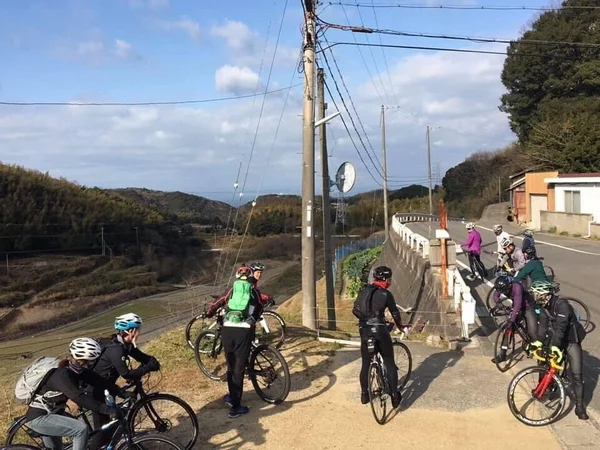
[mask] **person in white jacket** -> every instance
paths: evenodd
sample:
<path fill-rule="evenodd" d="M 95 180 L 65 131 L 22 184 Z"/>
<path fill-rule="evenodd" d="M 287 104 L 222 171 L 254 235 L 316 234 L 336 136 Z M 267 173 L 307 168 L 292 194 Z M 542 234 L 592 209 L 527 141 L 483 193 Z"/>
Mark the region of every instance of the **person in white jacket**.
<path fill-rule="evenodd" d="M 498 259 L 500 260 L 505 254 L 504 249 L 502 245 L 503 241 L 507 241 L 511 238 L 509 234 L 505 230 L 504 232 L 501 224 L 497 224 L 492 227 L 495 235 L 496 234 Z"/>

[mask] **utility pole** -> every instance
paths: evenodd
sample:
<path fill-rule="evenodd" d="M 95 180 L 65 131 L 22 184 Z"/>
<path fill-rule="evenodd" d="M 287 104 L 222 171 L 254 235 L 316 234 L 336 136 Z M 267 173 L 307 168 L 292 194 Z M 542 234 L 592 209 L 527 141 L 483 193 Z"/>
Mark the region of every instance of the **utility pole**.
<path fill-rule="evenodd" d="M 386 151 L 385 128 L 385 108 L 383 104 L 381 107 L 381 120 L 382 142 L 382 149 L 383 171 L 383 200 L 384 210 L 385 234 L 385 238 L 384 242 L 389 239 L 389 231 L 388 208 L 388 202 L 387 179 L 387 172 Z"/>
<path fill-rule="evenodd" d="M 430 127 L 428 124 L 426 133 L 427 149 L 428 172 L 429 190 L 429 214 L 432 215 L 433 213 L 432 186 L 431 162 L 430 141 Z"/>
<path fill-rule="evenodd" d="M 315 272 L 315 253 L 313 219 L 314 194 L 315 135 L 314 125 L 315 121 L 314 99 L 315 85 L 315 48 L 316 44 L 315 21 L 315 0 L 304 0 L 306 13 L 305 17 L 306 27 L 304 35 L 303 52 L 303 60 L 305 77 L 303 119 L 303 154 L 302 177 L 302 275 L 303 310 L 302 324 L 309 329 L 316 329 L 316 295 Z"/>
<path fill-rule="evenodd" d="M 324 263 L 326 290 L 327 320 L 327 325 L 329 330 L 336 330 L 336 324 L 333 275 L 331 256 L 331 226 L 330 199 L 329 195 L 330 187 L 326 133 L 326 122 L 320 125 L 320 155 L 322 166 L 322 198 L 323 220 Z M 318 119 L 325 119 L 327 106 L 324 97 L 324 70 L 320 67 L 317 71 Z"/>
<path fill-rule="evenodd" d="M 139 250 L 139 231 L 137 226 L 135 227 L 134 227 L 136 231 L 136 246 Z"/>
<path fill-rule="evenodd" d="M 105 256 L 105 248 L 104 231 L 104 226 L 101 227 L 101 232 L 102 250 L 102 255 Z"/>
<path fill-rule="evenodd" d="M 501 183 L 501 177 L 498 177 L 499 189 L 499 203 L 503 202 L 502 201 Z"/>

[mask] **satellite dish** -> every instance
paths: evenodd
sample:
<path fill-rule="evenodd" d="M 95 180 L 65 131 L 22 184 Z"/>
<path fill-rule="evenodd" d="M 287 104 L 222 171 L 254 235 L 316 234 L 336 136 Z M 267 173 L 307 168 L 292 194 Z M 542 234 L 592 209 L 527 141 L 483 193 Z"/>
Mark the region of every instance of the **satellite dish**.
<path fill-rule="evenodd" d="M 336 173 L 335 184 L 338 189 L 341 193 L 346 193 L 350 191 L 353 187 L 355 183 L 356 179 L 356 173 L 355 168 L 351 162 L 345 162 L 341 164 Z"/>

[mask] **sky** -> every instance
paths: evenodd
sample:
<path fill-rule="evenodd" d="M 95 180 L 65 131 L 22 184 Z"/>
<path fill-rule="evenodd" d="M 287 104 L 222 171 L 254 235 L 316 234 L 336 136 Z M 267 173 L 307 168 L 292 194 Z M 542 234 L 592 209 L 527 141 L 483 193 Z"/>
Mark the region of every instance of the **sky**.
<path fill-rule="evenodd" d="M 267 193 L 299 194 L 301 187 L 303 74 L 298 69 L 304 19 L 301 0 L 220 0 L 0 0 L 0 102 L 77 102 L 108 103 L 200 100 L 250 96 L 245 98 L 198 103 L 138 106 L 0 105 L 0 161 L 49 173 L 85 185 L 109 188 L 134 187 L 187 192 L 225 201 L 242 202 Z M 504 89 L 500 79 L 504 56 L 439 51 L 336 45 L 316 58 L 334 98 L 326 97 L 329 113 L 340 110 L 365 163 L 361 160 L 339 116 L 327 125 L 330 173 L 347 160 L 356 166 L 357 180 L 350 194 L 379 187 L 381 179 L 375 166 L 381 157 L 380 109 L 386 104 L 386 137 L 389 188 L 416 183 L 427 184 L 426 125 L 431 127 L 431 163 L 434 181 L 439 182 L 445 171 L 476 151 L 499 149 L 515 140 L 505 115 L 497 109 Z M 539 12 L 527 10 L 516 11 L 391 8 L 344 6 L 323 0 L 316 13 L 326 22 L 409 32 L 516 39 Z M 505 51 L 506 44 L 478 44 L 462 41 L 356 33 L 329 28 L 318 39 L 324 47 L 334 42 L 363 43 Z M 415 0 L 357 0 L 360 5 L 416 5 L 545 6 L 544 0 Z M 316 140 L 316 192 L 320 194 L 319 136 Z M 339 88 L 345 103 L 336 95 Z"/>

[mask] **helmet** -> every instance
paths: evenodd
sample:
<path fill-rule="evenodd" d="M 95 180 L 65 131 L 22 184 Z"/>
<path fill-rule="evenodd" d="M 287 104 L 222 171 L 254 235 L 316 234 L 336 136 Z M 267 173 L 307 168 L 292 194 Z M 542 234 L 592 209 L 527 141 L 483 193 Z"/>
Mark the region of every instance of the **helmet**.
<path fill-rule="evenodd" d="M 475 228 L 475 227 L 474 223 L 470 222 L 469 221 L 466 225 L 466 229 L 469 230 L 471 230 Z"/>
<path fill-rule="evenodd" d="M 503 229 L 502 225 L 498 224 L 494 225 L 493 228 L 494 232 L 496 235 L 500 235 L 502 233 Z"/>
<path fill-rule="evenodd" d="M 79 360 L 83 360 L 92 361 L 97 360 L 101 353 L 101 348 L 98 342 L 93 339 L 84 337 L 85 338 L 77 338 L 72 341 L 69 346 L 69 350 L 70 354 L 74 359 Z"/>
<path fill-rule="evenodd" d="M 263 264 L 259 262 L 254 262 L 250 265 L 250 269 L 252 272 L 259 271 L 263 272 L 265 268 L 264 264 Z"/>
<path fill-rule="evenodd" d="M 132 313 L 128 313 L 117 317 L 114 324 L 115 329 L 119 331 L 127 331 L 132 329 L 136 329 L 141 327 L 143 323 L 141 317 L 136 314 Z"/>
<path fill-rule="evenodd" d="M 514 245 L 514 242 L 512 238 L 503 238 L 500 243 L 502 248 L 504 249 L 511 245 Z"/>
<path fill-rule="evenodd" d="M 246 278 L 252 275 L 250 267 L 243 265 L 236 271 L 236 278 L 240 279 L 241 278 L 245 277 Z"/>
<path fill-rule="evenodd" d="M 545 281 L 536 281 L 532 283 L 530 288 L 530 292 L 536 301 L 540 303 L 546 303 L 549 299 L 554 290 L 552 283 Z"/>
<path fill-rule="evenodd" d="M 392 277 L 392 271 L 389 267 L 383 266 L 379 266 L 374 269 L 373 274 L 373 278 L 376 280 L 389 281 Z"/>
<path fill-rule="evenodd" d="M 524 230 L 522 234 L 524 235 L 522 236 L 529 237 L 533 237 L 533 231 L 529 229 L 525 229 L 527 230 Z"/>
<path fill-rule="evenodd" d="M 536 253 L 536 249 L 533 247 L 527 247 L 524 251 L 523 249 L 523 253 L 527 259 L 532 259 L 535 257 Z"/>
<path fill-rule="evenodd" d="M 499 276 L 495 281 L 494 285 L 494 289 L 508 297 L 512 296 L 511 295 L 512 286 L 511 279 L 507 276 Z"/>

